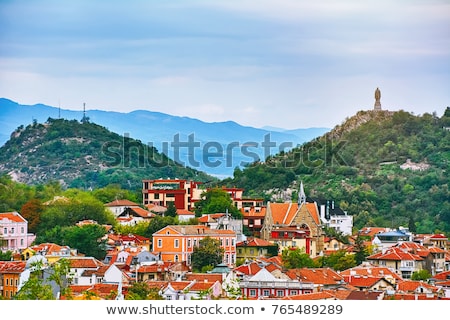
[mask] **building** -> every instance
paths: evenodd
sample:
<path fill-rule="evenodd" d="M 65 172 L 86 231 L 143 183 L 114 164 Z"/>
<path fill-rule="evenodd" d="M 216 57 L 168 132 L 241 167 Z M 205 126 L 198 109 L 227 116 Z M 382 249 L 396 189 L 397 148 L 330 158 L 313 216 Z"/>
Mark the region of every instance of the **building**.
<path fill-rule="evenodd" d="M 20 277 L 24 271 L 26 267 L 26 261 L 0 261 L 0 296 L 6 299 L 10 299 L 19 291 Z"/>
<path fill-rule="evenodd" d="M 208 237 L 219 240 L 224 252 L 223 262 L 229 265 L 234 265 L 236 261 L 236 233 L 231 230 L 221 230 L 211 229 L 202 225 L 169 225 L 154 233 L 152 242 L 153 248 L 152 252 L 160 254 L 161 260 L 171 262 L 180 262 L 185 261 L 187 265 L 191 265 L 191 254 L 193 253 L 194 247 L 198 246 L 199 242 L 205 238 Z"/>
<path fill-rule="evenodd" d="M 143 206 L 156 205 L 166 207 L 172 204 L 178 209 L 180 209 L 192 211 L 195 207 L 195 202 L 201 200 L 203 193 L 209 189 L 202 188 L 202 182 L 183 180 L 185 179 L 158 179 L 154 180 L 143 180 L 143 187 L 142 191 L 143 195 Z M 234 188 L 222 187 L 221 189 L 228 193 L 234 206 L 239 209 L 246 207 L 257 206 L 262 206 L 263 199 L 244 198 L 243 195 L 244 189 L 238 188 Z"/>
<path fill-rule="evenodd" d="M 296 279 L 292 280 L 287 278 L 277 278 L 270 272 L 264 268 L 261 268 L 255 275 L 246 280 L 241 281 L 239 284 L 243 296 L 250 299 L 273 298 L 280 299 L 287 296 L 295 296 L 295 295 L 312 293 L 314 290 L 314 285 L 313 283 Z"/>
<path fill-rule="evenodd" d="M 410 279 L 412 275 L 415 271 L 424 270 L 424 259 L 418 255 L 403 251 L 401 248 L 393 247 L 388 249 L 369 256 L 366 259 L 371 263 L 377 266 L 381 266 L 393 269 L 397 274 L 401 275 L 403 279 Z"/>
<path fill-rule="evenodd" d="M 117 217 L 121 214 L 128 208 L 140 208 L 139 204 L 136 203 L 129 200 L 124 199 L 122 200 L 115 200 L 104 205 Z"/>
<path fill-rule="evenodd" d="M 194 207 L 194 202 L 201 199 L 201 195 L 205 190 L 200 187 L 202 182 L 189 181 L 180 179 L 158 179 L 156 180 L 143 180 L 143 205 L 146 206 L 150 204 L 154 204 L 167 207 L 172 204 L 178 209 L 192 210 Z"/>
<path fill-rule="evenodd" d="M 253 260 L 257 259 L 261 257 L 267 257 L 274 256 L 278 254 L 278 249 L 277 245 L 271 242 L 262 239 L 256 238 L 248 238 L 247 240 L 237 243 L 237 259 L 242 261 Z"/>
<path fill-rule="evenodd" d="M 313 257 L 318 256 L 324 249 L 324 235 L 320 219 L 319 210 L 316 203 L 308 203 L 305 201 L 297 203 L 267 203 L 266 214 L 261 231 L 261 238 L 274 243 L 278 245 L 281 251 L 285 248 L 299 248 L 304 250 Z"/>
<path fill-rule="evenodd" d="M 19 213 L 14 211 L 15 212 L 10 212 L 0 213 L 0 250 L 4 252 L 8 251 L 12 251 L 16 252 L 24 249 L 28 247 L 34 239 L 34 235 L 28 234 L 28 224 L 27 220 L 22 217 Z"/>
<path fill-rule="evenodd" d="M 259 205 L 261 206 L 247 206 L 240 209 L 243 219 L 243 225 L 252 235 L 256 237 L 260 236 L 260 234 L 263 224 L 266 213 L 266 206 Z"/>
<path fill-rule="evenodd" d="M 320 211 L 320 216 L 322 224 L 327 227 L 335 229 L 338 232 L 340 232 L 345 235 L 353 235 L 353 216 L 349 215 L 339 207 L 336 205 L 334 200 L 316 200 L 318 206 Z"/>

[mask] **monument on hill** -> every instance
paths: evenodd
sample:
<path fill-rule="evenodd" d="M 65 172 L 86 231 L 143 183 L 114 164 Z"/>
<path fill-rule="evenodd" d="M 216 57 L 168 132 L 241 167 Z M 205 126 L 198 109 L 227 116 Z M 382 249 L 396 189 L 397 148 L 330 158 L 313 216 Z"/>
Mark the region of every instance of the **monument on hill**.
<path fill-rule="evenodd" d="M 380 101 L 381 97 L 381 93 L 378 87 L 377 87 L 375 91 L 375 99 L 374 110 L 376 111 L 381 110 L 381 105 Z"/>

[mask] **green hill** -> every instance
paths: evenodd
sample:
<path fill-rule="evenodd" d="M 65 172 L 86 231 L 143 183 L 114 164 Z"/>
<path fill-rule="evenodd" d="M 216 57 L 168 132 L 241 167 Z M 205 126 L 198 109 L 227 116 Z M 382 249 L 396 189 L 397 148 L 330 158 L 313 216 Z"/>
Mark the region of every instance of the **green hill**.
<path fill-rule="evenodd" d="M 57 181 L 64 187 L 87 189 L 103 187 L 112 184 L 116 184 L 128 189 L 137 189 L 141 188 L 142 179 L 174 178 L 187 179 L 194 179 L 198 181 L 212 181 L 216 179 L 200 171 L 180 165 L 159 152 L 153 147 L 148 146 L 136 140 L 116 134 L 99 125 L 85 121 L 54 119 L 49 118 L 46 123 L 34 123 L 25 127 L 21 126 L 12 133 L 10 139 L 0 149 L 0 173 L 8 173 L 14 180 L 28 184 L 42 184 L 52 181 Z"/>
<path fill-rule="evenodd" d="M 450 146 L 450 107 L 441 117 L 431 114 L 416 116 L 404 111 L 393 112 L 385 111 L 361 111 L 324 135 L 288 152 L 269 157 L 263 162 L 255 162 L 242 170 L 235 169 L 233 178 L 220 181 L 225 185 L 244 188 L 248 196 L 261 196 L 274 201 L 288 197 L 295 201 L 299 181 L 303 181 L 308 196 L 336 200 L 341 208 L 354 216 L 354 224 L 358 229 L 366 225 L 392 227 L 403 225 L 419 232 L 450 231 L 450 199 L 449 182 Z M 400 167 L 408 161 L 411 165 L 423 166 L 425 170 L 404 169 Z"/>

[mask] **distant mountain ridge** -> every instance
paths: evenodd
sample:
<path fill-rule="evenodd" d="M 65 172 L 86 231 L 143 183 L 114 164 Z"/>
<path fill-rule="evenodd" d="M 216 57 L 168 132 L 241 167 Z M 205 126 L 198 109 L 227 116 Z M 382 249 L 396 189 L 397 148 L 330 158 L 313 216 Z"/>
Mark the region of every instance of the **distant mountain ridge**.
<path fill-rule="evenodd" d="M 187 117 L 173 116 L 165 113 L 142 110 L 137 110 L 127 113 L 97 110 L 87 110 L 86 115 L 90 121 L 104 127 L 113 132 L 139 140 L 145 144 L 150 144 L 176 161 L 184 165 L 221 177 L 231 176 L 235 167 L 242 167 L 243 164 L 250 163 L 258 159 L 263 160 L 268 156 L 276 154 L 281 151 L 285 151 L 318 137 L 327 132 L 330 128 L 310 128 L 279 131 L 244 126 L 232 121 L 210 123 Z M 48 118 L 74 120 L 81 120 L 83 116 L 83 111 L 77 111 L 67 110 L 41 104 L 31 105 L 23 105 L 8 99 L 0 98 L 0 146 L 4 144 L 16 128 L 22 125 L 26 126 L 34 121 L 41 123 L 45 122 Z M 267 144 L 270 140 L 271 148 L 263 147 Z"/>

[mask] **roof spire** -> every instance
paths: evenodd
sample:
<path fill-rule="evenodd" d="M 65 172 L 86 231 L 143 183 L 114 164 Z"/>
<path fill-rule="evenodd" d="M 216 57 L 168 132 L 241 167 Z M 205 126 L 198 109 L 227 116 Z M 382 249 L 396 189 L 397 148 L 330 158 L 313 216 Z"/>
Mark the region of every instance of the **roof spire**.
<path fill-rule="evenodd" d="M 306 196 L 304 190 L 303 182 L 301 181 L 300 187 L 298 195 L 298 204 L 300 205 L 306 203 Z"/>

